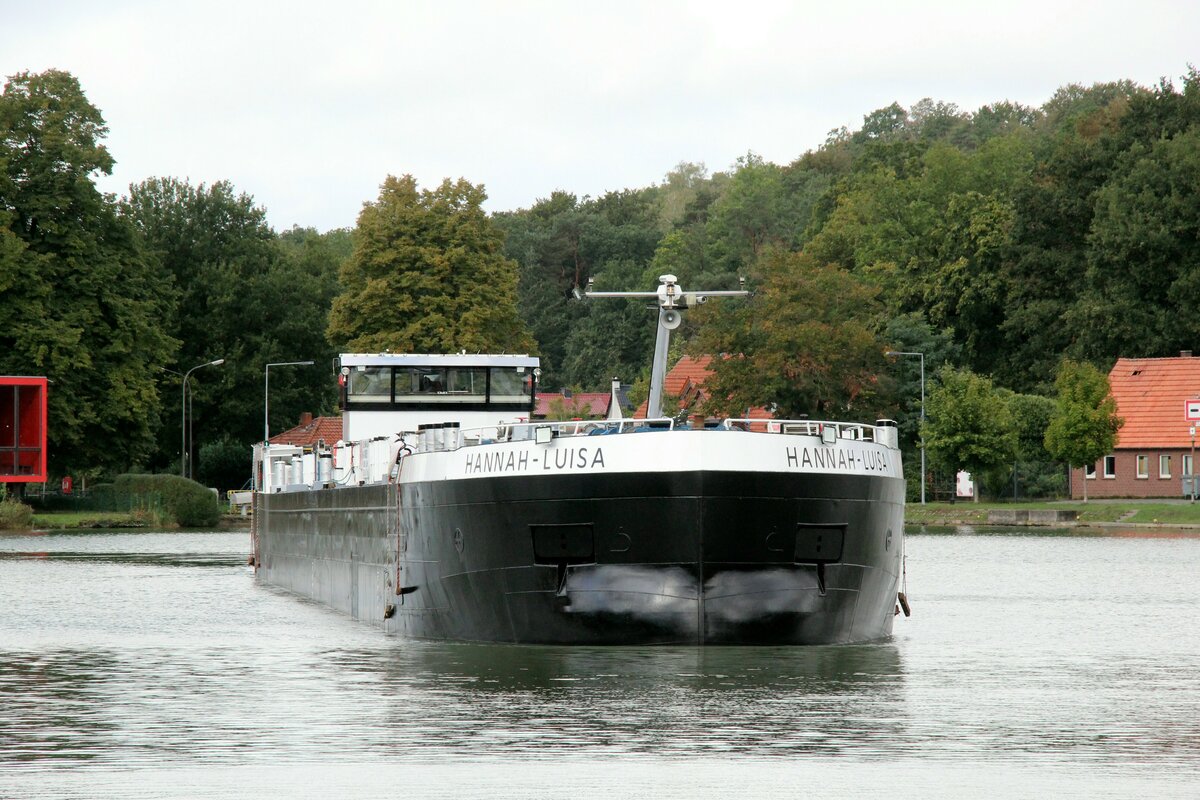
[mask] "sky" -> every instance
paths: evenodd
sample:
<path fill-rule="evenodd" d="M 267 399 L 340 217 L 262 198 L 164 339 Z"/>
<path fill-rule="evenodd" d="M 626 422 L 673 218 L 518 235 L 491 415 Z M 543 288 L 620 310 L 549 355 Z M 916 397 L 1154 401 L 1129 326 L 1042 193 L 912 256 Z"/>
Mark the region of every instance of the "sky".
<path fill-rule="evenodd" d="M 655 184 L 680 161 L 704 163 L 711 172 L 726 169 L 749 151 L 782 165 L 819 146 L 833 128 L 860 128 L 864 114 L 896 102 L 907 108 L 926 97 L 970 111 L 1002 99 L 1040 107 L 1060 86 L 1128 79 L 1147 86 L 1185 74 L 1191 62 L 1200 66 L 1200 2 L 1181 0 L 946 2 L 740 2 L 455 0 L 378 2 L 179 0 L 0 0 L 0 73 L 60 69 L 73 73 L 110 128 L 106 143 L 117 163 L 112 175 L 98 178 L 100 189 L 120 195 L 147 177 L 174 176 L 198 184 L 225 180 L 254 197 L 275 229 L 351 227 L 387 175 L 411 174 L 426 188 L 459 176 L 486 186 L 490 212 L 524 208 L 560 189 L 582 196 Z"/>

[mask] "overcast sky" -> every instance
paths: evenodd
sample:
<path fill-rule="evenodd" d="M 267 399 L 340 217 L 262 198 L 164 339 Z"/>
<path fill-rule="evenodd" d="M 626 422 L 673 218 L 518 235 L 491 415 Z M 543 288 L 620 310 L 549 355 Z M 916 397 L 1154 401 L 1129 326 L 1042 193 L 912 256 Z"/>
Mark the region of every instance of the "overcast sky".
<path fill-rule="evenodd" d="M 148 176 L 176 176 L 197 183 L 226 179 L 265 206 L 272 226 L 352 227 L 363 202 L 373 200 L 385 175 L 411 173 L 426 187 L 448 176 L 486 184 L 491 211 L 525 207 L 559 188 L 583 195 L 655 184 L 679 161 L 703 162 L 716 172 L 750 150 L 781 164 L 819 146 L 834 127 L 859 128 L 864 114 L 895 101 L 906 107 L 927 96 L 968 110 L 1006 99 L 1038 107 L 1061 85 L 1127 79 L 1148 85 L 1165 76 L 1175 80 L 1200 58 L 1200 2 L 1016 0 L 1001 2 L 603 2 L 416 2 L 102 1 L 0 0 L 0 67 L 4 75 L 59 67 L 73 73 L 109 124 L 108 147 L 118 163 L 101 188 L 120 194 Z"/>

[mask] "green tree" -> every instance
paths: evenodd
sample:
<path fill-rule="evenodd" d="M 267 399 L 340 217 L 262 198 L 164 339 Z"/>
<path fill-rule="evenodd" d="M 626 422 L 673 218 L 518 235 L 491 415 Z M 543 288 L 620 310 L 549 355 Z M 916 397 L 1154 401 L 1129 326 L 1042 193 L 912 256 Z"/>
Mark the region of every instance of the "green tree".
<path fill-rule="evenodd" d="M 44 374 L 53 381 L 49 394 L 49 451 L 52 470 L 84 474 L 115 470 L 144 463 L 151 455 L 160 400 L 155 379 L 158 366 L 169 361 L 175 344 L 162 326 L 171 295 L 142 252 L 133 228 L 117 215 L 112 199 L 99 191 L 93 182 L 96 174 L 110 174 L 114 161 L 102 142 L 107 130 L 101 113 L 87 99 L 78 81 L 68 73 L 51 69 L 41 74 L 21 73 L 7 80 L 0 104 L 0 374 Z"/>
<path fill-rule="evenodd" d="M 1083 343 L 1083 355 L 1095 359 L 1118 355 L 1166 356 L 1191 347 L 1200 335 L 1200 325 L 1193 310 L 1200 299 L 1200 142 L 1200 118 L 1196 128 L 1145 147 L 1138 142 L 1124 155 L 1130 166 L 1114 175 L 1096 195 L 1096 211 L 1088 238 L 1086 282 L 1088 289 L 1075 310 Z"/>
<path fill-rule="evenodd" d="M 498 215 L 496 222 L 506 233 L 505 252 L 519 264 L 518 306 L 539 344 L 543 370 L 542 385 L 549 388 L 579 384 L 596 389 L 604 388 L 613 374 L 629 379 L 640 372 L 649 359 L 653 325 L 640 325 L 646 315 L 635 312 L 633 304 L 576 302 L 572 291 L 594 277 L 597 286 L 619 291 L 646 286 L 644 271 L 661 239 L 660 210 L 654 190 L 631 190 L 580 201 L 573 195 L 557 191 L 527 211 Z"/>
<path fill-rule="evenodd" d="M 739 415 L 749 406 L 774 406 L 781 418 L 809 414 L 835 418 L 870 405 L 877 390 L 877 377 L 884 367 L 884 348 L 874 332 L 882 311 L 875 288 L 836 266 L 818 264 L 805 254 L 772 250 L 761 259 L 755 275 L 756 293 L 747 301 L 717 301 L 693 313 L 701 320 L 690 349 L 697 354 L 730 354 L 712 361 L 714 375 L 706 382 L 709 412 Z"/>
<path fill-rule="evenodd" d="M 891 398 L 883 416 L 897 419 L 900 444 L 904 457 L 903 462 L 907 472 L 911 472 L 910 491 L 919 497 L 921 460 L 919 449 L 920 425 L 923 393 L 921 359 L 910 356 L 897 356 L 886 374 L 891 380 L 880 380 L 881 392 Z M 934 330 L 921 311 L 891 316 L 885 324 L 882 337 L 888 346 L 888 350 L 923 354 L 927 381 L 945 364 L 960 362 L 960 350 L 953 340 L 950 329 Z"/>
<path fill-rule="evenodd" d="M 574 396 L 578 389 L 571 391 L 571 397 L 560 395 L 551 399 L 548 404 L 546 420 L 561 421 L 591 419 L 596 418 L 590 404 Z"/>
<path fill-rule="evenodd" d="M 1017 448 L 1017 433 L 1013 423 L 1009 405 L 988 379 L 965 369 L 956 369 L 946 366 L 939 371 L 937 382 L 927 399 L 927 418 L 923 431 L 928 455 L 935 465 L 942 466 L 952 473 L 965 470 L 972 474 L 976 482 L 975 502 L 979 501 L 981 479 L 985 473 L 1011 463 Z"/>
<path fill-rule="evenodd" d="M 1006 473 L 1001 479 L 1005 487 L 999 493 L 1011 486 L 1015 496 L 1038 497 L 1061 495 L 1064 486 L 1061 465 L 1047 451 L 1044 444 L 1044 437 L 1055 408 L 1054 400 L 1040 395 L 1012 393 L 1005 392 L 1017 436 L 1017 444 L 1012 474 Z"/>
<path fill-rule="evenodd" d="M 207 486 L 225 490 L 242 488 L 250 479 L 252 474 L 252 466 L 245 443 L 236 441 L 227 436 L 208 442 L 199 447 L 199 462 L 197 468 L 198 479 Z"/>
<path fill-rule="evenodd" d="M 121 210 L 141 234 L 147 254 L 172 284 L 176 301 L 168 323 L 181 343 L 168 371 L 157 374 L 174 399 L 180 397 L 178 374 L 219 357 L 226 364 L 194 373 L 189 382 L 194 458 L 207 443 L 228 437 L 242 446 L 248 462 L 250 444 L 262 438 L 263 378 L 265 363 L 316 360 L 316 367 L 272 371 L 270 406 L 272 431 L 297 420 L 301 412 L 332 409 L 336 396 L 335 382 L 328 370 L 334 351 L 323 335 L 329 307 L 337 288 L 336 272 L 345 250 L 345 233 L 332 232 L 327 237 L 298 228 L 277 237 L 266 221 L 265 210 L 226 181 L 195 185 L 176 178 L 153 178 L 131 187 Z M 157 467 L 170 467 L 178 461 L 180 407 L 172 401 L 164 406 Z"/>
<path fill-rule="evenodd" d="M 692 265 L 676 274 L 688 286 L 693 283 L 698 288 L 710 288 L 745 272 L 769 248 L 789 248 L 796 244 L 807 221 L 796 208 L 796 201 L 801 198 L 785 182 L 785 170 L 753 153 L 739 158 L 724 190 L 711 206 L 705 232 L 708 254 L 703 272 Z"/>
<path fill-rule="evenodd" d="M 1112 397 L 1108 376 L 1091 364 L 1063 359 L 1057 374 L 1055 384 L 1056 390 L 1055 409 L 1045 433 L 1044 442 L 1047 451 L 1055 458 L 1073 467 L 1086 467 L 1113 450 L 1117 433 L 1124 422 L 1116 413 L 1116 404 Z M 1086 479 L 1083 483 L 1085 503 L 1087 486 Z"/>
<path fill-rule="evenodd" d="M 484 189 L 464 180 L 444 182 L 435 190 L 419 190 L 412 175 L 389 177 L 383 183 L 378 200 L 363 207 L 354 236 L 354 251 L 341 269 L 342 292 L 333 302 L 327 333 L 330 341 L 357 351 L 452 352 L 461 349 L 478 352 L 530 351 L 535 344 L 516 310 L 517 265 L 502 254 L 503 234 L 483 212 Z"/>

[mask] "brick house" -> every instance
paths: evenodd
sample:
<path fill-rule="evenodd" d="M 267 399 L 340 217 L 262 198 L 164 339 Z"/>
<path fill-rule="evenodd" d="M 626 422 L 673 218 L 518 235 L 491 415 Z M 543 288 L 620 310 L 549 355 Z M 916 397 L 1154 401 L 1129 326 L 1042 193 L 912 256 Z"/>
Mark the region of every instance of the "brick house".
<path fill-rule="evenodd" d="M 1200 357 L 1192 357 L 1190 351 L 1184 351 L 1179 358 L 1119 358 L 1109 374 L 1111 390 L 1124 424 L 1118 433 L 1113 453 L 1106 455 L 1089 468 L 1071 470 L 1070 489 L 1072 498 L 1083 498 L 1083 481 L 1087 481 L 1087 497 L 1179 497 L 1184 495 L 1184 476 L 1192 474 L 1192 439 L 1189 433 L 1190 424 L 1184 415 L 1187 400 L 1200 398 Z"/>

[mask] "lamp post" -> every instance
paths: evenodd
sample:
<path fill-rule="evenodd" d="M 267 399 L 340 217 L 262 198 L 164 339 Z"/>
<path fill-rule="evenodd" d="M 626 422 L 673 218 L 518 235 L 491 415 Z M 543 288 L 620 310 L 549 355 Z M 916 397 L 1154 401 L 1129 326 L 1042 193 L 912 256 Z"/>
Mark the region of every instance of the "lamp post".
<path fill-rule="evenodd" d="M 269 369 L 274 366 L 301 366 L 315 364 L 311 359 L 304 361 L 280 362 L 267 363 L 264 370 L 264 435 L 263 442 L 265 446 L 269 441 Z"/>
<path fill-rule="evenodd" d="M 188 381 L 192 372 L 207 366 L 218 366 L 223 364 L 225 360 L 222 358 L 200 364 L 190 369 L 184 374 L 182 384 L 181 421 L 181 476 L 188 477 L 188 446 L 189 446 L 187 425 L 188 419 Z"/>
<path fill-rule="evenodd" d="M 920 352 L 898 351 L 888 351 L 884 354 L 889 357 L 900 356 L 916 356 L 920 358 L 920 377 L 921 395 L 920 418 L 921 480 L 921 504 L 926 505 L 926 468 L 924 434 L 923 428 L 925 419 L 925 380 L 924 353 Z"/>

